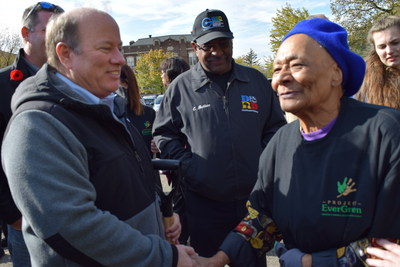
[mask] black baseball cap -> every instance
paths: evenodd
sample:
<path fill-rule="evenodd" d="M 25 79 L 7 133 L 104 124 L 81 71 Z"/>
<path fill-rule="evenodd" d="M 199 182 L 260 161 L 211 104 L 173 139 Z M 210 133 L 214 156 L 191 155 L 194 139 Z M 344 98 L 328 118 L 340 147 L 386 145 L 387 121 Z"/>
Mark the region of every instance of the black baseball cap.
<path fill-rule="evenodd" d="M 193 27 L 192 33 L 193 41 L 199 44 L 203 44 L 208 42 L 214 39 L 221 38 L 225 38 L 234 39 L 233 34 L 230 30 L 228 20 L 226 16 L 222 11 L 214 9 L 207 9 L 199 14 L 196 18 Z"/>

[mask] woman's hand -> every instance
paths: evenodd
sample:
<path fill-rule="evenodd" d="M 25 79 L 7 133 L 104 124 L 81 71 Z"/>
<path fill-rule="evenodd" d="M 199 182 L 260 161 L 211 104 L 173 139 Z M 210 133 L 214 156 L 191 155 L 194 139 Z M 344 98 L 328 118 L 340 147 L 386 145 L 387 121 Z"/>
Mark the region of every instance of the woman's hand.
<path fill-rule="evenodd" d="M 372 247 L 368 247 L 367 249 L 367 253 L 374 258 L 370 258 L 366 259 L 366 263 L 370 266 L 383 266 L 392 267 L 400 266 L 400 245 L 397 244 L 389 241 L 385 239 L 377 239 L 377 241 L 378 245 L 382 246 L 382 248 Z"/>

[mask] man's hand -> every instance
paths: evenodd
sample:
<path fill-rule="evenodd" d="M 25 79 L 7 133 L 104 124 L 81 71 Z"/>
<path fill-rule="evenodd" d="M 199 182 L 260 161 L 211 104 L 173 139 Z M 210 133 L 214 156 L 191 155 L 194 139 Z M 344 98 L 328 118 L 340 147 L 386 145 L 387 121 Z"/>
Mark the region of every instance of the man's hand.
<path fill-rule="evenodd" d="M 173 224 L 165 230 L 165 234 L 168 239 L 172 241 L 173 244 L 179 244 L 179 240 L 178 240 L 180 236 L 182 228 L 180 221 L 179 215 L 176 213 L 174 213 L 173 216 L 174 217 Z"/>
<path fill-rule="evenodd" d="M 389 241 L 385 239 L 377 239 L 378 246 L 379 245 L 383 247 L 384 248 L 371 247 L 367 247 L 367 252 L 370 256 L 377 257 L 375 258 L 368 258 L 366 259 L 366 263 L 370 266 L 384 266 L 391 267 L 400 266 L 400 245 L 397 244 Z"/>
<path fill-rule="evenodd" d="M 192 247 L 185 246 L 181 245 L 176 245 L 176 246 L 178 250 L 178 262 L 177 266 L 180 267 L 196 267 L 198 266 L 195 260 L 194 259 L 199 256 L 197 254 Z"/>
<path fill-rule="evenodd" d="M 229 257 L 222 251 L 218 251 L 214 256 L 210 258 L 206 258 L 198 256 L 195 256 L 194 258 L 199 267 L 223 267 L 230 262 Z"/>

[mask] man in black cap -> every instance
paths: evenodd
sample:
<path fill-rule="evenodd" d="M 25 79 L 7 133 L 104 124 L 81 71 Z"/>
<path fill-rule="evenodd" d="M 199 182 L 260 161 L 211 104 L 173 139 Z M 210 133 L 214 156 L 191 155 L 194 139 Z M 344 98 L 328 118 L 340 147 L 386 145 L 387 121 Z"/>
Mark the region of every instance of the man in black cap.
<path fill-rule="evenodd" d="M 267 79 L 257 70 L 236 64 L 232 58 L 232 35 L 226 15 L 222 11 L 208 9 L 198 15 L 194 22 L 192 34 L 193 38 L 192 45 L 199 61 L 193 68 L 177 77 L 170 85 L 165 95 L 154 124 L 153 133 L 162 158 L 180 159 L 183 163 L 183 171 L 185 188 L 186 214 L 190 238 L 190 245 L 194 247 L 197 253 L 203 256 L 210 256 L 215 253 L 225 236 L 241 219 L 245 213 L 245 202 L 256 181 L 259 157 L 263 149 L 277 130 L 286 123 L 277 99 Z"/>

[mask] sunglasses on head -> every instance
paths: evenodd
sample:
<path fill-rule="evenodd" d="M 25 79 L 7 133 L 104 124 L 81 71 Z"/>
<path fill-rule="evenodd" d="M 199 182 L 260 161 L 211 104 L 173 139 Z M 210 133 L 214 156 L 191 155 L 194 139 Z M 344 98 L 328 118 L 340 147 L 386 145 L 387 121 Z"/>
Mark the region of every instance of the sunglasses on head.
<path fill-rule="evenodd" d="M 32 7 L 32 8 L 28 13 L 24 19 L 25 20 L 30 17 L 35 10 L 39 7 L 41 7 L 41 10 L 52 11 L 50 12 L 57 13 L 61 13 L 65 11 L 60 7 L 51 3 L 45 2 L 38 2 L 37 4 Z"/>

